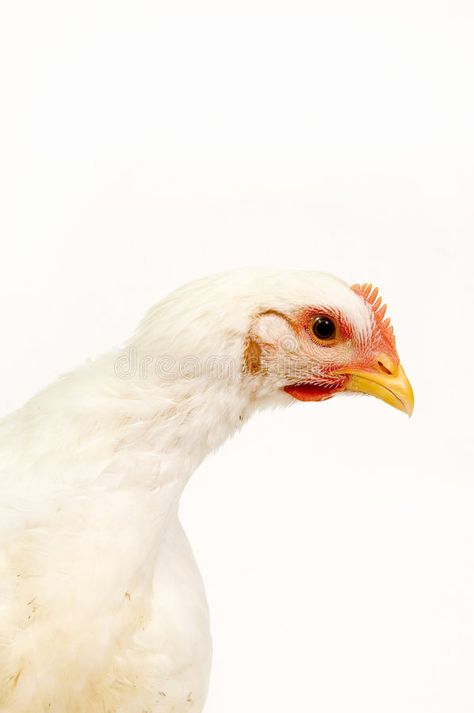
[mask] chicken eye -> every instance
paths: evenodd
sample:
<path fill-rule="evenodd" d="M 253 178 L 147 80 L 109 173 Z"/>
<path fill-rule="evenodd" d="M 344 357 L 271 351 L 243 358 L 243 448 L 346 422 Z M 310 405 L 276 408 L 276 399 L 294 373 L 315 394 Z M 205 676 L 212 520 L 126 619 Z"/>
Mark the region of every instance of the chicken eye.
<path fill-rule="evenodd" d="M 313 332 L 316 337 L 321 340 L 327 340 L 331 339 L 335 336 L 336 330 L 336 326 L 334 322 L 331 318 L 324 316 L 318 316 L 314 321 L 312 327 Z"/>

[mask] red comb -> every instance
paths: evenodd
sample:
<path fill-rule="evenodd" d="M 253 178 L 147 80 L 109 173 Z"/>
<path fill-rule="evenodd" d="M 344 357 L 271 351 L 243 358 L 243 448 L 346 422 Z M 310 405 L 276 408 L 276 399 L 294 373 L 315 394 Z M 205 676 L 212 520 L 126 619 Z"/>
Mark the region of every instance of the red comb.
<path fill-rule="evenodd" d="M 382 298 L 378 296 L 379 292 L 378 288 L 368 283 L 361 284 L 363 285 L 356 284 L 352 286 L 352 290 L 366 301 L 371 306 L 376 324 L 377 324 L 380 330 L 386 337 L 390 343 L 395 349 L 395 339 L 392 325 L 390 323 L 390 319 L 385 317 L 387 306 L 382 303 Z"/>

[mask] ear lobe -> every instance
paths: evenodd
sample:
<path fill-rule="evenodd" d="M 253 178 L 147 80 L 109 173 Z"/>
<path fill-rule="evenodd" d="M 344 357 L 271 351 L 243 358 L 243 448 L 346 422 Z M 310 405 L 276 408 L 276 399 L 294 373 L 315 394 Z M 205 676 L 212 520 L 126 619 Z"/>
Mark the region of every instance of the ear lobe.
<path fill-rule="evenodd" d="M 250 337 L 247 340 L 244 352 L 244 362 L 245 368 L 248 373 L 255 374 L 260 370 L 260 366 L 261 348 L 257 341 Z"/>
<path fill-rule="evenodd" d="M 258 315 L 254 320 L 247 338 L 244 351 L 244 365 L 248 373 L 255 374 L 264 369 L 265 355 L 261 352 L 265 351 L 267 357 L 278 348 L 286 352 L 296 351 L 297 339 L 291 323 L 285 315 L 275 311 L 268 311 Z"/>
<path fill-rule="evenodd" d="M 291 322 L 286 315 L 276 311 L 267 311 L 257 316 L 251 330 L 251 335 L 256 337 L 259 343 L 272 347 L 279 347 L 286 351 L 294 351 L 297 347 L 297 340 L 294 328 Z"/>

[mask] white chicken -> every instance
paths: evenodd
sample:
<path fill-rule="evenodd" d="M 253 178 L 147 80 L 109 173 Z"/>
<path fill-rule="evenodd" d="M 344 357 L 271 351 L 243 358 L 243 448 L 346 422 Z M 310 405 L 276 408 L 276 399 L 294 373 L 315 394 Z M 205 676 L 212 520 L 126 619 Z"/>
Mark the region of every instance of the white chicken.
<path fill-rule="evenodd" d="M 321 401 L 345 390 L 369 393 L 410 414 L 413 407 L 413 392 L 399 362 L 392 331 L 376 291 L 368 285 L 351 287 L 332 276 L 310 272 L 259 270 L 239 270 L 197 281 L 174 292 L 150 311 L 123 349 L 106 355 L 57 381 L 0 423 L 0 713 L 199 713 L 206 697 L 211 651 L 207 607 L 201 579 L 178 517 L 179 498 L 188 479 L 202 459 L 242 425 L 256 409 L 295 399 Z"/>

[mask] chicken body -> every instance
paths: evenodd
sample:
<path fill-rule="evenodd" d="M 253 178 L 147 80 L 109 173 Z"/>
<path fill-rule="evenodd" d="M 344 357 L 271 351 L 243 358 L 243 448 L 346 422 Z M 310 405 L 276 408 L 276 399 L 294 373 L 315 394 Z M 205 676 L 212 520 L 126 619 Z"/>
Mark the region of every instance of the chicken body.
<path fill-rule="evenodd" d="M 184 393 L 180 400 L 182 409 L 173 431 L 160 428 L 164 414 L 144 415 L 130 420 L 119 412 L 111 424 L 106 416 L 116 409 L 109 396 L 88 389 L 97 376 L 98 362 L 56 384 L 1 425 L 0 436 L 3 469 L 15 467 L 16 482 L 2 483 L 2 559 L 0 565 L 0 660 L 2 713 L 103 713 L 202 711 L 206 694 L 211 652 L 208 611 L 201 578 L 178 518 L 178 500 L 189 475 L 202 457 L 199 452 L 190 453 L 183 445 L 179 422 L 208 440 L 208 434 L 199 427 L 203 420 L 200 409 L 186 415 Z M 135 402 L 126 380 L 120 400 Z M 82 393 L 94 393 L 90 414 Z M 113 363 L 107 358 L 99 367 L 113 374 Z M 71 412 L 70 416 L 58 409 L 64 398 Z M 34 452 L 35 464 L 33 481 L 30 458 Z M 103 423 L 95 419 L 103 407 Z M 159 443 L 166 457 L 155 450 Z"/>
<path fill-rule="evenodd" d="M 200 713 L 206 697 L 211 648 L 207 607 L 202 582 L 178 517 L 179 499 L 189 477 L 205 456 L 239 428 L 257 408 L 292 402 L 292 397 L 320 401 L 354 384 L 354 390 L 387 389 L 380 398 L 409 411 L 410 394 L 390 337 L 385 334 L 372 303 L 338 279 L 320 273 L 251 270 L 224 274 L 185 286 L 151 310 L 125 348 L 103 357 L 62 378 L 0 424 L 0 713 Z M 330 344 L 307 330 L 322 311 L 336 324 L 337 332 Z M 367 369 L 372 387 L 361 387 Z"/>

